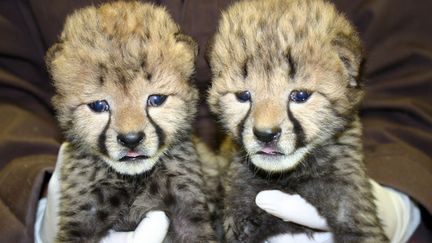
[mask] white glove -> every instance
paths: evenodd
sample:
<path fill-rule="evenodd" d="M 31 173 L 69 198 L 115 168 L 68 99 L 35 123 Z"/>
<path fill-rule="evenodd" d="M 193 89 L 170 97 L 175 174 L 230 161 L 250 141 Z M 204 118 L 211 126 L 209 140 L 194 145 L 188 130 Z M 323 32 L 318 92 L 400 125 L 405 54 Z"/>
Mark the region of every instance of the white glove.
<path fill-rule="evenodd" d="M 407 242 L 409 238 L 418 226 L 420 222 L 420 211 L 412 201 L 404 194 L 390 188 L 380 186 L 375 181 L 371 180 L 373 188 L 373 193 L 376 199 L 376 203 L 378 210 L 378 214 L 384 225 L 384 229 L 386 234 L 393 243 Z M 328 226 L 326 220 L 318 214 L 317 209 L 306 201 L 300 195 L 291 195 L 277 190 L 261 191 L 256 197 L 256 204 L 265 211 L 287 222 L 292 222 L 312 228 L 323 230 L 328 230 Z M 266 239 L 270 243 L 288 243 L 292 242 L 301 243 L 329 243 L 333 242 L 333 235 L 329 232 L 321 232 L 313 234 L 313 239 L 304 234 L 282 234 Z"/>
<path fill-rule="evenodd" d="M 134 231 L 128 232 L 118 232 L 111 230 L 107 236 L 101 240 L 101 243 L 123 243 L 121 242 L 130 243 L 140 243 L 144 242 L 155 243 L 159 243 L 163 241 L 166 235 L 168 229 L 169 223 L 168 219 L 163 211 L 151 211 L 146 214 L 146 218 L 143 219 Z"/>
<path fill-rule="evenodd" d="M 58 212 L 60 193 L 60 179 L 61 167 L 63 160 L 63 153 L 68 144 L 64 142 L 60 149 L 57 160 L 56 167 L 48 185 L 48 193 L 47 198 L 40 199 L 38 206 L 36 220 L 34 229 L 35 237 L 35 243 L 53 243 L 58 230 Z M 160 211 L 150 211 L 137 227 L 135 231 L 127 232 L 118 232 L 111 230 L 101 241 L 101 243 L 136 243 L 140 242 L 159 243 L 163 241 L 168 230 L 169 225 L 169 221 L 164 212 Z"/>

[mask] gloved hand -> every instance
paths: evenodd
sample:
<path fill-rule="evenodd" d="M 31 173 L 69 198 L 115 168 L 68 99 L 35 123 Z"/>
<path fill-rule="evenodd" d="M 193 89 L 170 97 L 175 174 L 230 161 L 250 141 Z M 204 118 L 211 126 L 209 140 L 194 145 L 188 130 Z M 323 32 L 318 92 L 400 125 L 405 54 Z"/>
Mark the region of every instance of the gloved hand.
<path fill-rule="evenodd" d="M 168 230 L 169 222 L 164 212 L 160 211 L 151 211 L 146 214 L 146 216 L 140 223 L 134 231 L 128 232 L 117 232 L 111 230 L 107 236 L 102 239 L 101 243 L 140 243 L 144 242 L 155 243 L 159 243 L 163 241 Z"/>
<path fill-rule="evenodd" d="M 392 243 L 397 243 L 406 242 L 418 226 L 420 222 L 420 214 L 419 210 L 413 202 L 404 194 L 390 188 L 380 186 L 375 181 L 371 180 L 378 210 L 378 214 L 383 223 L 385 232 Z M 323 230 L 328 230 L 328 226 L 326 220 L 319 215 L 315 207 L 310 204 L 298 195 L 292 195 L 276 190 L 269 190 L 258 193 L 256 197 L 256 205 L 269 213 L 288 222 L 292 222 L 312 228 Z M 270 243 L 288 243 L 292 242 L 301 243 L 329 243 L 333 242 L 333 235 L 329 232 L 321 232 L 313 234 L 313 239 L 304 234 L 282 234 L 266 239 Z"/>
<path fill-rule="evenodd" d="M 48 185 L 48 191 L 47 198 L 43 198 L 39 202 L 36 219 L 35 227 L 35 243 L 50 243 L 54 242 L 58 227 L 58 212 L 60 193 L 60 176 L 63 159 L 63 152 L 68 145 L 66 142 L 61 146 L 57 160 L 56 167 Z M 164 212 L 160 211 L 152 211 L 147 213 L 146 217 L 142 220 L 135 230 L 130 232 L 121 232 L 109 231 L 108 235 L 101 240 L 101 243 L 136 243 L 140 242 L 159 243 L 163 241 L 166 235 L 169 225 L 169 221 Z"/>

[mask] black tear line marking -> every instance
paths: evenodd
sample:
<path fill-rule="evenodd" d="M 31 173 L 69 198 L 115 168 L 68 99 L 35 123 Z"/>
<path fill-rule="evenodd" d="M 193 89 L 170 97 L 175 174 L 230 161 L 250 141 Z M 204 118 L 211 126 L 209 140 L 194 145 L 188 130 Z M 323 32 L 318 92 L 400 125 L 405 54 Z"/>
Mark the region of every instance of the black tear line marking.
<path fill-rule="evenodd" d="M 249 108 L 245 116 L 240 122 L 237 128 L 239 136 L 239 138 L 242 144 L 245 144 L 243 143 L 243 139 L 242 135 L 244 130 L 244 125 L 246 121 L 250 114 L 252 105 L 252 101 L 249 101 Z"/>
<path fill-rule="evenodd" d="M 294 132 L 296 136 L 295 150 L 296 149 L 305 146 L 305 136 L 304 131 L 299 121 L 295 118 L 290 109 L 289 102 L 288 103 L 288 108 L 287 106 L 288 113 L 288 117 L 292 123 L 293 124 Z"/>
<path fill-rule="evenodd" d="M 159 125 L 153 120 L 149 113 L 149 108 L 147 105 L 146 109 L 146 113 L 147 117 L 152 125 L 154 126 L 156 133 L 158 137 L 158 149 L 165 145 L 165 135 L 163 131 Z"/>
<path fill-rule="evenodd" d="M 101 153 L 105 155 L 108 155 L 108 153 L 106 145 L 106 133 L 110 125 L 111 121 L 111 112 L 109 112 L 109 119 L 102 132 L 99 136 L 98 141 L 98 146 Z"/>

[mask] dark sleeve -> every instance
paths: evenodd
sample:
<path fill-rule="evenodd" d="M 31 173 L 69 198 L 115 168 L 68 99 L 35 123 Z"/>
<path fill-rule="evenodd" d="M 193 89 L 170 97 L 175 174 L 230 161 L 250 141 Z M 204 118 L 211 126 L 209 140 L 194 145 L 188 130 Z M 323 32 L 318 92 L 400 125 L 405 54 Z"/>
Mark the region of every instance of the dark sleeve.
<path fill-rule="evenodd" d="M 364 128 L 365 150 L 365 160 L 370 176 L 381 183 L 397 189 L 409 195 L 431 213 L 432 209 L 432 150 L 432 25 L 431 17 L 432 2 L 428 0 L 418 0 L 414 2 L 399 0 L 364 1 L 360 0 L 349 1 L 337 0 L 337 5 L 354 23 L 357 27 L 363 40 L 367 59 L 364 85 L 366 93 L 361 113 Z"/>
<path fill-rule="evenodd" d="M 33 227 L 36 207 L 44 180 L 54 164 L 59 143 L 59 136 L 55 123 L 50 103 L 52 92 L 48 76 L 45 70 L 43 59 L 45 48 L 27 1 L 0 1 L 0 124 L 0 242 L 33 242 Z"/>

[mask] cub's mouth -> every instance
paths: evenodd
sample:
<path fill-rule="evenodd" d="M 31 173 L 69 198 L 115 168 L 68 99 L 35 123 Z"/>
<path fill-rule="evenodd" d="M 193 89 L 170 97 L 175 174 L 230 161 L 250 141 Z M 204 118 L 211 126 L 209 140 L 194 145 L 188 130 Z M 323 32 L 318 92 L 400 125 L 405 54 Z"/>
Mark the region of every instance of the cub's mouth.
<path fill-rule="evenodd" d="M 110 166 L 118 173 L 128 175 L 137 175 L 151 170 L 154 166 L 159 160 L 161 153 L 150 154 L 152 152 L 144 150 L 144 151 L 132 149 L 128 151 L 127 150 L 119 151 L 117 156 L 113 157 L 103 157 L 103 160 Z"/>
<path fill-rule="evenodd" d="M 301 147 L 292 151 L 288 152 L 276 146 L 269 145 L 265 145 L 258 148 L 251 154 L 250 158 L 252 163 L 257 167 L 267 172 L 276 173 L 280 173 L 289 171 L 294 169 L 298 164 L 302 162 L 309 152 L 313 147 L 309 145 L 307 146 Z"/>
<path fill-rule="evenodd" d="M 281 152 L 274 148 L 270 147 L 265 147 L 263 148 L 255 154 L 267 156 L 281 156 L 285 155 L 285 154 Z"/>
<path fill-rule="evenodd" d="M 120 162 L 133 162 L 135 161 L 149 159 L 150 157 L 150 156 L 137 152 L 133 151 L 129 151 L 126 155 L 119 159 Z"/>

